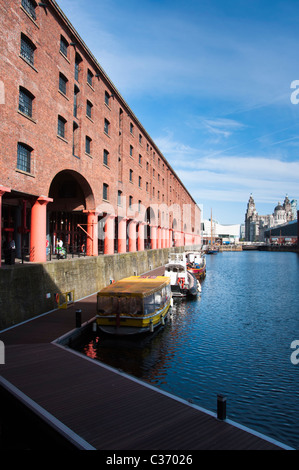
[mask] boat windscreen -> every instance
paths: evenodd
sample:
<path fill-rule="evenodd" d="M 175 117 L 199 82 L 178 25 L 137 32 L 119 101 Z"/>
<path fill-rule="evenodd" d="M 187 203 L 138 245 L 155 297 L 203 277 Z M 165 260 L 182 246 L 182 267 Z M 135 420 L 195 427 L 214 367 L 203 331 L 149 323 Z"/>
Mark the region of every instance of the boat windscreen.
<path fill-rule="evenodd" d="M 114 296 L 98 296 L 98 313 L 101 315 L 113 315 L 120 314 L 132 316 L 139 315 L 143 315 L 143 299 L 139 297 L 135 297 L 133 296 L 129 297 L 121 296 L 120 297 Z"/>

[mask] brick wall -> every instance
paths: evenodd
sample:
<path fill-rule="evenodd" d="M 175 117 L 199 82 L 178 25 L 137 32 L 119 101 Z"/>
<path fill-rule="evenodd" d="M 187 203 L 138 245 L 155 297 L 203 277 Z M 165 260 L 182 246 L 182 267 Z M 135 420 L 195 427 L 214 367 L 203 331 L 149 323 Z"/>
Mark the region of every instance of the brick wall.
<path fill-rule="evenodd" d="M 128 207 L 128 197 L 132 196 L 133 205 L 140 203 L 145 207 L 154 204 L 178 205 L 182 214 L 184 205 L 190 204 L 190 226 L 186 230 L 200 232 L 200 212 L 196 220 L 196 204 L 136 117 L 54 1 L 49 0 L 49 8 L 37 6 L 35 10 L 35 19 L 22 7 L 21 0 L 0 0 L 1 49 L 3 53 L 0 60 L 0 75 L 5 89 L 5 105 L 0 105 L 1 119 L 0 137 L 2 144 L 0 159 L 1 168 L 0 183 L 21 194 L 37 196 L 43 195 L 48 196 L 52 181 L 59 172 L 72 171 L 74 175 L 80 175 L 80 183 L 84 188 L 87 209 L 94 209 L 103 204 L 103 184 L 108 184 L 108 202 L 116 209 L 118 191 L 122 192 Z M 30 173 L 17 170 L 17 145 L 20 141 L 33 149 Z M 34 96 L 32 118 L 28 117 L 18 110 L 20 86 Z M 20 53 L 22 33 L 34 46 L 34 64 L 29 64 Z M 58 115 L 66 121 L 64 138 L 57 136 Z M 59 91 L 59 77 L 61 73 L 67 80 L 66 93 Z M 78 125 L 76 152 L 73 156 L 73 124 Z M 67 55 L 62 53 L 60 45 L 61 37 L 68 43 Z M 85 153 L 85 140 L 87 135 L 91 140 L 90 154 Z M 80 60 L 78 81 L 74 74 L 76 58 Z M 77 91 L 77 116 L 74 117 L 74 98 L 75 86 Z M 87 101 L 91 104 L 91 118 L 86 115 Z M 103 152 L 108 152 L 108 164 L 103 163 Z M 109 132 L 104 131 L 105 118 L 109 123 Z M 183 230 L 183 220 L 177 220 L 179 230 Z M 87 83 L 88 72 L 92 74 L 92 84 Z M 109 97 L 109 103 L 105 103 L 105 92 Z M 130 169 L 133 173 L 130 182 Z"/>

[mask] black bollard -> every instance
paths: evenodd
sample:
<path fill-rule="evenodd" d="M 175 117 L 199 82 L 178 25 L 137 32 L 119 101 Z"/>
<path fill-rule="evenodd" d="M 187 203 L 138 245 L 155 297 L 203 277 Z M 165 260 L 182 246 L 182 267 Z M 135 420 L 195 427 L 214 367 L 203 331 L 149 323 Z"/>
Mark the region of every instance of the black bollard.
<path fill-rule="evenodd" d="M 80 308 L 80 310 L 76 310 L 76 328 L 80 328 L 81 326 L 82 321 L 81 317 L 82 311 Z"/>
<path fill-rule="evenodd" d="M 217 418 L 220 420 L 225 420 L 226 418 L 226 402 L 227 398 L 226 397 L 222 395 L 218 395 L 217 398 Z"/>

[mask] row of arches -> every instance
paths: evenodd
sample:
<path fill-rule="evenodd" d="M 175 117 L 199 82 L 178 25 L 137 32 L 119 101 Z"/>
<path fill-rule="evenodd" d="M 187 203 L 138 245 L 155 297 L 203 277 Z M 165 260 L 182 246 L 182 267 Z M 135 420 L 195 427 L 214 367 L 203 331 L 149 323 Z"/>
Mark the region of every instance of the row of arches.
<path fill-rule="evenodd" d="M 82 175 L 72 170 L 65 170 L 56 174 L 51 183 L 48 195 L 37 198 L 24 195 L 20 196 L 13 192 L 12 197 L 10 188 L 4 188 L 0 194 L 0 203 L 3 210 L 1 237 L 1 245 L 9 243 L 13 238 L 16 242 L 17 256 L 26 248 L 31 262 L 44 262 L 49 254 L 56 254 L 61 243 L 68 254 L 81 254 L 92 256 L 139 251 L 185 245 L 199 244 L 199 234 L 188 230 L 187 223 L 182 224 L 179 206 L 169 208 L 165 205 L 150 205 L 146 207 L 139 203 L 136 207 L 127 207 L 125 195 L 122 203 L 115 208 L 111 204 L 104 202 L 97 206 L 93 192 L 90 185 Z M 183 225 L 183 230 L 179 229 Z"/>

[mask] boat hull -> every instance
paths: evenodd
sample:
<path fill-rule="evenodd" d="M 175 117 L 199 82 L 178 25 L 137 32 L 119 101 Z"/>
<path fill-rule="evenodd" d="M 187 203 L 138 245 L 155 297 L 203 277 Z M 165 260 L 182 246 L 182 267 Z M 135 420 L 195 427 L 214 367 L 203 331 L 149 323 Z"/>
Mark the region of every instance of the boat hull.
<path fill-rule="evenodd" d="M 204 267 L 202 268 L 188 268 L 188 272 L 189 272 L 195 276 L 198 280 L 203 279 L 206 275 L 206 268 Z"/>
<path fill-rule="evenodd" d="M 122 315 L 118 316 L 114 315 L 106 316 L 102 316 L 98 315 L 96 320 L 98 327 L 102 332 L 118 336 L 126 336 L 152 332 L 159 326 L 165 324 L 168 312 L 171 305 L 171 300 L 161 309 L 150 315 L 144 316 L 128 316 Z"/>
<path fill-rule="evenodd" d="M 187 296 L 195 297 L 199 292 L 197 286 L 197 280 L 193 274 L 188 272 L 187 272 L 189 284 L 188 288 L 183 287 L 183 288 L 178 284 L 172 284 L 171 286 L 172 296 L 175 297 L 189 297 Z"/>

